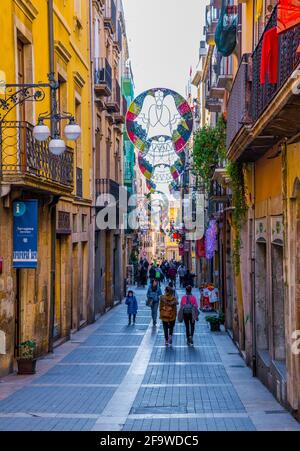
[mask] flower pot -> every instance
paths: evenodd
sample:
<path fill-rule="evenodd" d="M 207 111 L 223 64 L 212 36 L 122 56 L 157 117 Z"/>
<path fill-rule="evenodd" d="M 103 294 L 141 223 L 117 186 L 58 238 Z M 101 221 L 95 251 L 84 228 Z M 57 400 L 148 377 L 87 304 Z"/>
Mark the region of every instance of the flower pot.
<path fill-rule="evenodd" d="M 36 363 L 37 359 L 25 359 L 19 358 L 17 359 L 18 369 L 18 375 L 31 375 L 36 373 Z"/>
<path fill-rule="evenodd" d="M 213 323 L 211 322 L 210 324 L 211 332 L 219 332 L 220 330 L 220 323 Z"/>

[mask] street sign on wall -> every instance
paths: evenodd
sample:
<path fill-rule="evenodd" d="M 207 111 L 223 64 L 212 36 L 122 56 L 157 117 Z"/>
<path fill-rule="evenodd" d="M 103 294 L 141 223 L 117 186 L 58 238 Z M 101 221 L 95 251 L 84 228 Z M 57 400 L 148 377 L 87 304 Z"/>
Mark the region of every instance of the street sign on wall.
<path fill-rule="evenodd" d="M 26 201 L 15 201 L 13 204 L 13 268 L 37 268 L 37 237 L 38 215 L 38 200 L 28 200 Z"/>

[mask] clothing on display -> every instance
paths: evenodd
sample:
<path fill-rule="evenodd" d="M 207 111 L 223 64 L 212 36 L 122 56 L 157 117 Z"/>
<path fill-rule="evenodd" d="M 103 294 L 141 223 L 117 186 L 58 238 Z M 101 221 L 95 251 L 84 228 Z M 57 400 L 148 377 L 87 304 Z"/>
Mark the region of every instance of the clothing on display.
<path fill-rule="evenodd" d="M 269 30 L 265 32 L 262 45 L 261 69 L 260 72 L 260 83 L 265 85 L 266 81 L 266 77 L 268 74 L 268 81 L 272 84 L 276 84 L 278 80 L 278 74 L 279 52 L 279 38 L 276 27 L 274 27 Z"/>

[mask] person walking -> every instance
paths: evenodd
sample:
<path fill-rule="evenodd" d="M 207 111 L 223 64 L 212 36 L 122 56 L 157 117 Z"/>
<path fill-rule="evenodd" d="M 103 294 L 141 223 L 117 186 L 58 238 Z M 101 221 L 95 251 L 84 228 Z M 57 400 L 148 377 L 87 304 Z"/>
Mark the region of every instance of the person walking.
<path fill-rule="evenodd" d="M 186 330 L 187 345 L 193 345 L 193 339 L 195 328 L 195 323 L 198 319 L 199 311 L 197 302 L 196 297 L 192 295 L 192 287 L 187 285 L 186 290 L 186 295 L 182 297 L 181 301 L 179 317 L 179 321 L 183 320 L 185 324 Z"/>
<path fill-rule="evenodd" d="M 183 287 L 184 283 L 184 278 L 186 274 L 187 271 L 185 265 L 183 264 L 181 264 L 178 269 L 178 272 L 180 284 L 180 288 Z"/>
<path fill-rule="evenodd" d="M 150 281 L 156 278 L 156 269 L 153 263 L 152 264 L 149 271 L 149 275 Z"/>
<path fill-rule="evenodd" d="M 127 295 L 125 303 L 127 306 L 128 322 L 128 326 L 132 325 L 131 324 L 131 319 L 133 315 L 133 325 L 135 325 L 137 312 L 138 312 L 138 304 L 135 296 L 132 290 L 130 290 Z"/>
<path fill-rule="evenodd" d="M 169 267 L 168 273 L 169 281 L 172 281 L 174 283 L 174 287 L 176 287 L 176 281 L 177 271 L 175 266 L 173 265 Z"/>
<path fill-rule="evenodd" d="M 140 273 L 141 284 L 144 289 L 147 284 L 147 274 L 148 272 L 146 267 L 142 264 L 141 268 Z"/>
<path fill-rule="evenodd" d="M 165 289 L 165 294 L 160 297 L 160 319 L 162 319 L 165 338 L 165 344 L 167 347 L 172 345 L 172 337 L 176 320 L 177 312 L 177 308 L 178 302 L 175 297 L 173 289 L 168 286 Z"/>
<path fill-rule="evenodd" d="M 153 326 L 156 326 L 157 322 L 157 318 L 159 303 L 160 297 L 162 294 L 161 288 L 160 287 L 155 279 L 152 279 L 148 288 L 147 295 L 147 305 L 151 307 L 152 321 L 153 319 Z"/>

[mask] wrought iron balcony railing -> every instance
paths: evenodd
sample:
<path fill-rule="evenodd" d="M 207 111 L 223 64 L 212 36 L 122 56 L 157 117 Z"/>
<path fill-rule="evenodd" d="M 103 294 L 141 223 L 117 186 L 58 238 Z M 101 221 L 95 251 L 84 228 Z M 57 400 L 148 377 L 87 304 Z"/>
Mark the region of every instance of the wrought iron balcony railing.
<path fill-rule="evenodd" d="M 104 96 L 110 96 L 112 92 L 112 69 L 107 58 L 95 58 L 95 75 L 94 79 L 95 85 L 95 93 Z"/>
<path fill-rule="evenodd" d="M 114 41 L 118 48 L 121 53 L 122 49 L 122 30 L 120 22 L 118 20 L 117 29 L 117 30 L 114 37 Z"/>
<path fill-rule="evenodd" d="M 293 72 L 298 66 L 300 62 L 300 56 L 297 50 L 300 40 L 300 25 L 294 27 L 279 35 L 279 48 L 278 79 L 277 84 L 260 84 L 260 78 L 263 40 L 266 32 L 277 25 L 277 18 L 278 8 L 275 7 L 271 17 L 257 46 L 252 55 L 253 75 L 251 102 L 251 111 L 253 123 L 255 122 L 286 82 Z"/>
<path fill-rule="evenodd" d="M 5 121 L 0 126 L 0 180 L 9 183 L 24 185 L 30 184 L 40 189 L 51 191 L 51 187 L 56 192 L 60 190 L 65 191 L 72 191 L 74 183 L 73 169 L 74 167 L 74 158 L 73 151 L 69 148 L 60 156 L 53 155 L 49 150 L 48 142 L 39 142 L 34 139 L 33 134 L 33 126 L 27 122 Z"/>
<path fill-rule="evenodd" d="M 114 80 L 113 83 L 112 91 L 112 95 L 108 97 L 106 104 L 107 105 L 107 109 L 109 113 L 116 113 L 120 112 L 121 102 L 121 91 L 120 86 L 117 80 Z"/>
<path fill-rule="evenodd" d="M 241 62 L 234 81 L 228 102 L 227 107 L 228 114 L 227 119 L 227 147 L 229 147 L 234 138 L 239 132 L 243 125 L 251 122 L 250 111 L 250 103 L 251 89 L 249 73 L 249 64 L 250 54 L 244 54 L 242 58 Z"/>
<path fill-rule="evenodd" d="M 117 124 L 124 124 L 128 106 L 127 105 L 127 101 L 125 97 L 126 96 L 122 96 L 120 108 L 120 112 L 115 116 L 115 120 Z"/>
<path fill-rule="evenodd" d="M 239 133 L 244 125 L 252 126 L 259 120 L 261 116 L 287 82 L 295 70 L 299 67 L 300 61 L 300 56 L 297 50 L 300 40 L 300 26 L 298 25 L 279 35 L 278 76 L 277 84 L 266 83 L 261 85 L 260 79 L 262 59 L 262 50 L 264 37 L 266 32 L 277 25 L 277 7 L 275 7 L 269 21 L 253 54 L 244 54 L 231 90 L 227 108 L 228 115 L 227 134 L 227 148 L 229 148 L 235 138 Z"/>

